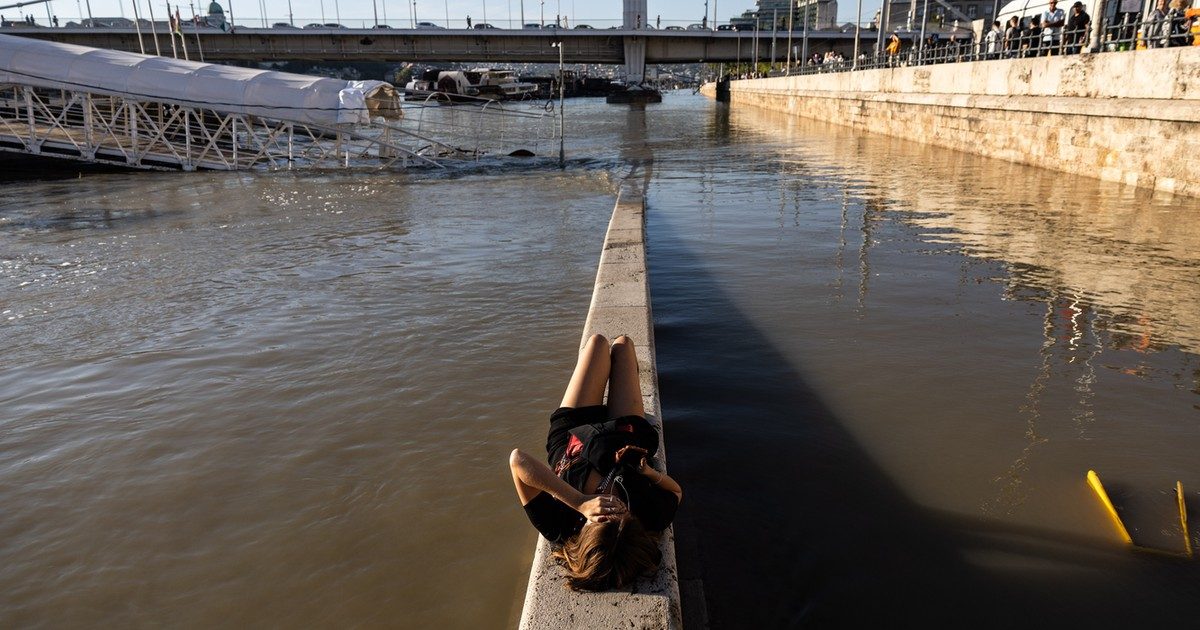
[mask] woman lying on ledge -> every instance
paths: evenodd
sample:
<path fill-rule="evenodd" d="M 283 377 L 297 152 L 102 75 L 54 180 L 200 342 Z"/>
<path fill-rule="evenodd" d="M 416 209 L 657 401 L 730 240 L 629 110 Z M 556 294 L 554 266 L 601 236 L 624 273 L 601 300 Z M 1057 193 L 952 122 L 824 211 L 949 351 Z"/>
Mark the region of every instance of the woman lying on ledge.
<path fill-rule="evenodd" d="M 551 542 L 562 547 L 554 554 L 565 562 L 568 572 L 567 586 L 576 590 L 605 590 L 629 585 L 638 575 L 655 570 L 661 559 L 657 537 L 650 532 L 661 532 L 671 523 L 683 493 L 673 478 L 648 465 L 658 449 L 658 433 L 644 418 L 635 349 L 630 338 L 621 335 L 611 346 L 605 336 L 593 335 L 585 344 L 559 409 L 551 415 L 547 444 L 548 460 L 553 468 L 517 449 L 510 454 L 510 466 L 517 493 L 532 524 Z M 606 383 L 608 387 L 608 406 L 603 405 Z"/>

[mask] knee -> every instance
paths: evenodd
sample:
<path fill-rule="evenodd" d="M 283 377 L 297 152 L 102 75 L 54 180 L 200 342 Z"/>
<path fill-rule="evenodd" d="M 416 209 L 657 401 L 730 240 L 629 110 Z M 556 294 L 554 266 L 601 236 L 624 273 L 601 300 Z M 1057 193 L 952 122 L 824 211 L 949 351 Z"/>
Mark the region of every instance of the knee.
<path fill-rule="evenodd" d="M 509 463 L 511 469 L 517 469 L 522 466 L 525 454 L 518 449 L 514 449 L 510 454 Z"/>
<path fill-rule="evenodd" d="M 632 339 L 624 334 L 615 339 L 612 345 L 612 352 L 614 356 L 624 354 L 630 354 L 636 356 L 634 343 Z"/>
<path fill-rule="evenodd" d="M 588 339 L 585 344 L 583 351 L 586 354 L 590 354 L 599 357 L 608 355 L 611 349 L 611 345 L 608 339 L 604 336 L 600 334 L 593 334 Z"/>
<path fill-rule="evenodd" d="M 591 335 L 585 343 L 585 347 L 590 348 L 595 348 L 607 350 L 610 346 L 609 340 L 602 334 L 597 333 Z"/>

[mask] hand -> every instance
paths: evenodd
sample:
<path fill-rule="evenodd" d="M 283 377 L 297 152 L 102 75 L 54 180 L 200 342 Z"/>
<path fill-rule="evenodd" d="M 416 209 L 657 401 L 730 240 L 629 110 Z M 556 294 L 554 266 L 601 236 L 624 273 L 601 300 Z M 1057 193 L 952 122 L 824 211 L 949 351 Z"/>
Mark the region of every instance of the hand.
<path fill-rule="evenodd" d="M 625 504 L 611 495 L 590 495 L 580 506 L 578 511 L 587 518 L 588 522 L 599 523 L 619 520 L 622 515 L 628 510 Z"/>
<path fill-rule="evenodd" d="M 638 472 L 645 474 L 648 466 L 647 461 L 648 452 L 644 449 L 633 445 L 627 445 L 618 450 L 615 455 L 616 462 L 620 463 L 625 458 L 633 459 L 635 454 L 641 454 L 637 459 L 637 463 Z"/>

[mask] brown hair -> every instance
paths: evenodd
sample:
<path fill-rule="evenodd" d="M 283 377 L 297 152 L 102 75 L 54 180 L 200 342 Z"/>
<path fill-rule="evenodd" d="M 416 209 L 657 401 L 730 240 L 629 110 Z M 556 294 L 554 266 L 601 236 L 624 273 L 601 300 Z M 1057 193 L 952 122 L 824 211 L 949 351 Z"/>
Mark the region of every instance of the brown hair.
<path fill-rule="evenodd" d="M 662 558 L 657 538 L 648 532 L 636 517 L 631 517 L 622 525 L 616 522 L 589 523 L 577 534 L 569 538 L 554 555 L 565 563 L 567 570 L 566 587 L 573 590 L 599 591 L 622 587 L 629 584 L 641 574 L 655 570 Z"/>

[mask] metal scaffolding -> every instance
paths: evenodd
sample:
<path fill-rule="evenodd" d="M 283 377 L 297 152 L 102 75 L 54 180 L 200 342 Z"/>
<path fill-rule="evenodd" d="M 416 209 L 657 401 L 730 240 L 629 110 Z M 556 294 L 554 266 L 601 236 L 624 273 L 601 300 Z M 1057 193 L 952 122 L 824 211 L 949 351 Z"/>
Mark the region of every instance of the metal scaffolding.
<path fill-rule="evenodd" d="M 382 120 L 370 125 L 326 125 L 223 111 L 217 108 L 76 90 L 55 89 L 16 84 L 0 84 L 0 150 L 155 170 L 217 170 L 410 166 L 414 164 L 440 166 L 438 162 L 397 141 L 416 137 Z M 433 141 L 417 137 L 425 147 Z"/>

